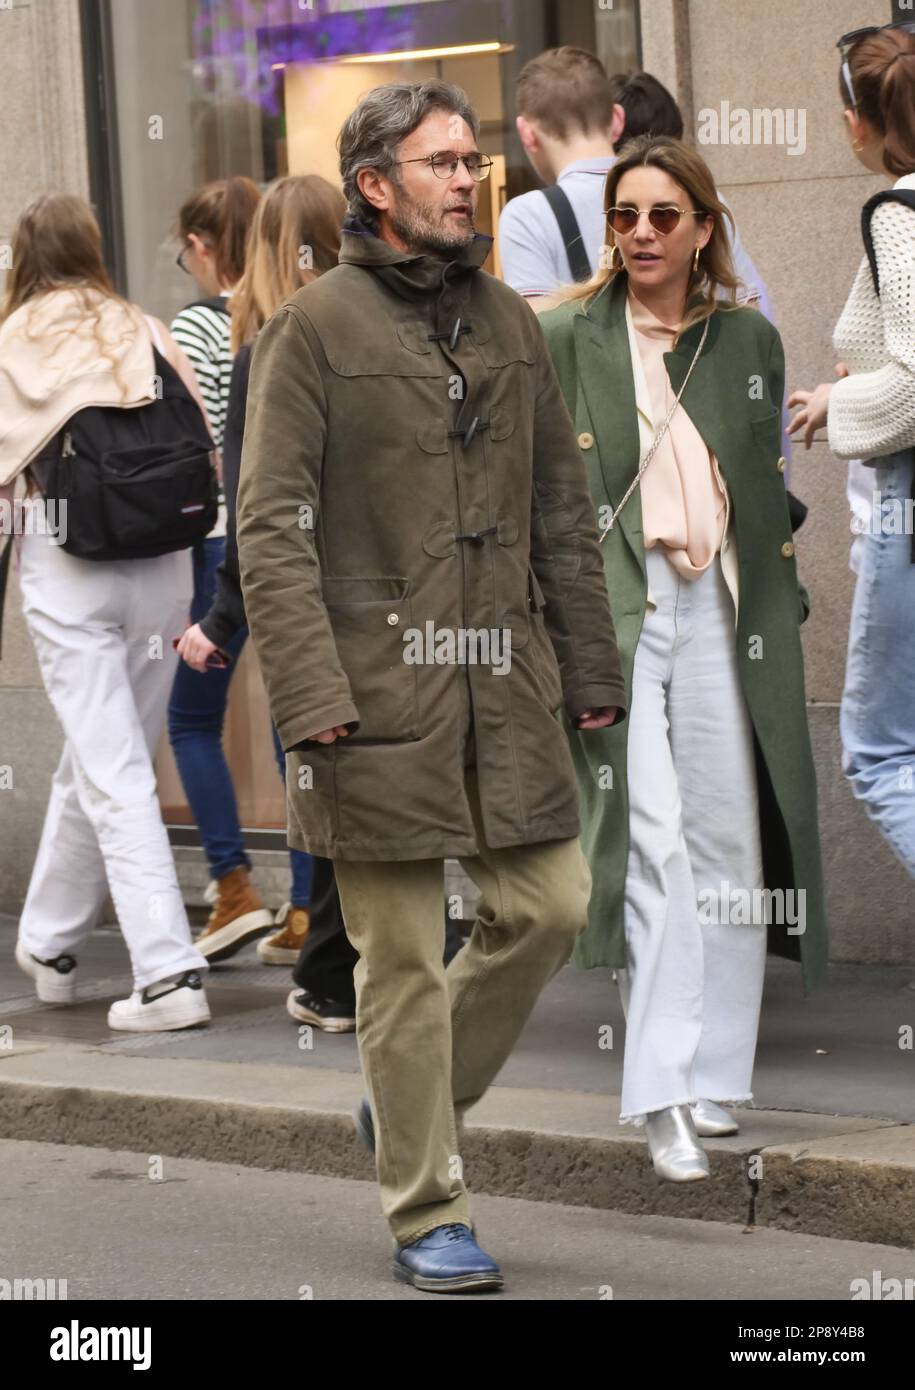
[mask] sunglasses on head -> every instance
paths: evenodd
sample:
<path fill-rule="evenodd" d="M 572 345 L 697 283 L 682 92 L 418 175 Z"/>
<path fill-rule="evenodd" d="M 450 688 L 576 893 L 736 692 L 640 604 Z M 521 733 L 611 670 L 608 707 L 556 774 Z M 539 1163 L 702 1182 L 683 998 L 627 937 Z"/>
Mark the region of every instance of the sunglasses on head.
<path fill-rule="evenodd" d="M 692 215 L 704 217 L 709 214 L 693 209 L 684 209 L 674 205 L 662 205 L 645 210 L 651 225 L 658 233 L 666 236 L 675 230 L 684 215 Z M 642 209 L 615 206 L 608 209 L 606 215 L 612 231 L 624 234 L 631 233 L 637 226 Z"/>
<path fill-rule="evenodd" d="M 887 30 L 900 29 L 915 32 L 915 18 L 894 21 L 882 26 L 873 25 L 861 27 L 846 33 L 837 41 L 836 47 L 844 52 L 861 39 Z"/>
<path fill-rule="evenodd" d="M 846 90 L 850 99 L 852 108 L 857 109 L 858 104 L 851 77 L 850 66 L 847 59 L 848 51 L 861 39 L 889 30 L 903 30 L 915 34 L 915 19 L 903 19 L 880 26 L 866 26 L 844 33 L 837 42 L 836 47 L 841 51 L 842 57 L 841 73 Z"/>

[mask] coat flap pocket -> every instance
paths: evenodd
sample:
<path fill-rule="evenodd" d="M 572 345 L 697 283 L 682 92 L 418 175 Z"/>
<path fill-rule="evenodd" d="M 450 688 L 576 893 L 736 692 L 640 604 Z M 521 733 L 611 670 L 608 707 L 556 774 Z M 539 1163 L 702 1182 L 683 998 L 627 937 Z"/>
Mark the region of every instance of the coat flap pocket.
<path fill-rule="evenodd" d="M 449 451 L 447 428 L 444 423 L 438 422 L 431 424 L 424 425 L 417 429 L 416 438 L 421 449 L 428 453 L 435 454 L 445 454 Z"/>
<path fill-rule="evenodd" d="M 322 594 L 326 606 L 380 602 L 401 602 L 408 596 L 409 580 L 405 577 L 359 577 L 325 576 L 322 581 Z"/>
<path fill-rule="evenodd" d="M 409 350 L 420 355 L 431 356 L 431 343 L 428 337 L 428 329 L 423 326 L 416 324 L 402 323 L 397 326 L 397 335 L 401 343 Z"/>
<path fill-rule="evenodd" d="M 408 341 L 399 336 L 379 340 L 377 333 L 367 332 L 360 339 L 327 334 L 321 341 L 330 369 L 338 376 L 345 378 L 371 377 L 414 378 L 441 377 L 441 366 L 429 355 L 418 352 L 418 340 L 411 334 Z"/>
<path fill-rule="evenodd" d="M 500 440 L 508 437 L 514 432 L 515 424 L 513 416 L 506 410 L 500 407 L 493 407 L 490 412 L 489 423 L 490 435 L 493 440 Z"/>
<path fill-rule="evenodd" d="M 773 409 L 764 415 L 750 420 L 750 426 L 755 433 L 763 437 L 767 437 L 771 431 L 774 425 L 778 424 L 780 428 L 781 412 L 777 409 Z"/>
<path fill-rule="evenodd" d="M 477 335 L 477 345 L 480 356 L 488 368 L 501 368 L 517 362 L 533 365 L 536 359 L 533 339 L 519 331 L 497 330 L 484 342 Z"/>
<path fill-rule="evenodd" d="M 423 535 L 423 548 L 426 553 L 437 558 L 444 558 L 455 555 L 457 544 L 455 538 L 455 527 L 452 521 L 447 520 L 435 524 Z"/>

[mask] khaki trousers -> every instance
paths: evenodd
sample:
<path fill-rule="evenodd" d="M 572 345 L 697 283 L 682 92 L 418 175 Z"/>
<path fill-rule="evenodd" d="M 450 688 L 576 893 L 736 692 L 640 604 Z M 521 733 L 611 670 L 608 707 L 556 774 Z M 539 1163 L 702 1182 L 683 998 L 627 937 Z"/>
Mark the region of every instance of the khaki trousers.
<path fill-rule="evenodd" d="M 383 862 L 334 861 L 347 935 L 361 957 L 355 969 L 357 1038 L 375 1126 L 377 1169 L 384 1213 L 397 1243 L 408 1244 L 441 1224 L 472 1224 L 458 1149 L 457 1127 L 468 1108 L 480 1099 L 508 1057 L 543 987 L 569 957 L 576 937 L 585 926 L 592 878 L 577 838 L 496 850 L 487 847 L 481 821 L 475 768 L 467 768 L 466 789 L 475 822 L 479 854 L 459 861 L 482 894 L 470 939 L 445 970 L 442 961 L 444 941 L 444 874 L 442 860 Z"/>

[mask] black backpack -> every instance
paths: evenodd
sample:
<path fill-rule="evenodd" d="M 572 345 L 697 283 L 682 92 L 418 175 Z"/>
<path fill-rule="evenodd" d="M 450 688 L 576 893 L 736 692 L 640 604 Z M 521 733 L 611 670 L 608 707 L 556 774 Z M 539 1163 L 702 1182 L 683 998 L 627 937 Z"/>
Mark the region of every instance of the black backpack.
<path fill-rule="evenodd" d="M 46 500 L 57 507 L 48 509 L 49 520 L 60 528 L 60 548 L 82 559 L 101 561 L 152 557 L 191 547 L 210 532 L 217 519 L 218 481 L 209 455 L 214 446 L 200 408 L 171 364 L 154 348 L 155 372 L 161 383 L 162 397 L 138 407 L 85 407 L 74 414 L 55 438 L 52 448 L 41 452 L 29 467 Z"/>

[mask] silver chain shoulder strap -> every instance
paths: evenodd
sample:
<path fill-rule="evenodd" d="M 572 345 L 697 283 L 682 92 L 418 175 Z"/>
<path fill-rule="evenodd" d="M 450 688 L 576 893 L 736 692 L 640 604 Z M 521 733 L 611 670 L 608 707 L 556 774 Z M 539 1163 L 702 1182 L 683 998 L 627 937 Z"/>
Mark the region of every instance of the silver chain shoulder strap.
<path fill-rule="evenodd" d="M 599 538 L 599 543 L 603 542 L 626 503 L 640 483 L 641 479 L 665 435 L 705 344 L 711 319 L 707 316 L 700 341 L 680 389 L 669 412 L 656 434 L 644 458 L 641 462 L 637 473 L 618 506 L 614 509 L 609 521 L 604 528 Z"/>

